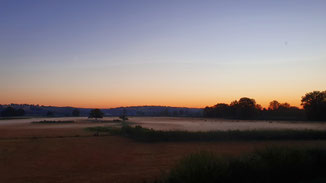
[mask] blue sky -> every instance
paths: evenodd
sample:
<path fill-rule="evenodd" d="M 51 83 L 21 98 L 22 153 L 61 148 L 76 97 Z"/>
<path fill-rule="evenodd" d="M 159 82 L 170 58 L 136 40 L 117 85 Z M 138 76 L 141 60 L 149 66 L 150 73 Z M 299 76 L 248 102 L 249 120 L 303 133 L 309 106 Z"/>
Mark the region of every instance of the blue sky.
<path fill-rule="evenodd" d="M 165 105 L 201 107 L 219 102 L 229 102 L 244 96 L 252 97 L 264 105 L 274 99 L 298 105 L 302 95 L 313 90 L 324 90 L 326 86 L 326 75 L 324 71 L 326 67 L 326 1 L 180 1 L 73 1 L 69 0 L 63 1 L 28 1 L 0 1 L 0 88 L 3 92 L 0 97 L 0 103 L 38 103 L 48 105 L 61 105 L 107 107 L 125 105 Z"/>

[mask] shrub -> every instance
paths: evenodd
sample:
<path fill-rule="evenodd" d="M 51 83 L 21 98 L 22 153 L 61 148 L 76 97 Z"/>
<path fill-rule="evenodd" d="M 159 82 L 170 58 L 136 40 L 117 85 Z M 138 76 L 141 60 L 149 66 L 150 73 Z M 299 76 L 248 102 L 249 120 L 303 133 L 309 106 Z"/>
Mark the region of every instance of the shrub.
<path fill-rule="evenodd" d="M 42 120 L 44 121 L 39 121 L 33 122 L 31 123 L 38 124 L 59 124 L 70 123 L 74 123 L 74 121 L 54 121 Z"/>

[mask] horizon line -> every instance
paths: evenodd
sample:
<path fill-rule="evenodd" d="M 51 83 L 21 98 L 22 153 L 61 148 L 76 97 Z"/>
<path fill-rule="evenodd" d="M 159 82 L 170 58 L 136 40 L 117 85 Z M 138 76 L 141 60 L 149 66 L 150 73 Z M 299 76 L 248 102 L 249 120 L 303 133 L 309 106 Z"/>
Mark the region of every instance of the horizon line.
<path fill-rule="evenodd" d="M 96 109 L 94 108 L 103 109 L 108 109 L 121 108 L 138 107 L 163 107 L 180 108 L 186 108 L 199 109 L 203 109 L 206 107 L 188 107 L 184 106 L 180 107 L 173 106 L 157 105 L 135 105 L 127 106 L 111 107 L 106 107 L 108 108 L 102 107 L 82 107 L 66 106 L 61 106 L 51 105 L 35 104 L 26 104 L 28 103 L 22 104 L 15 103 L 12 103 L 8 104 L 0 104 L 0 105 L 4 106 L 17 105 L 36 105 L 46 107 L 63 107 L 61 108 L 67 107 L 72 108 L 89 109 Z"/>
<path fill-rule="evenodd" d="M 16 103 L 11 103 L 9 104 L 0 104 L 0 105 L 4 106 L 17 105 L 36 105 L 46 107 L 63 107 L 61 108 L 67 107 L 72 108 L 89 109 L 110 109 L 121 108 L 138 107 L 163 107 L 180 108 L 186 108 L 199 109 L 203 109 L 206 107 L 212 107 L 208 105 L 207 105 L 204 107 L 193 107 L 179 106 L 161 105 L 147 105 L 149 104 L 141 105 L 131 105 L 127 106 L 109 107 L 84 107 L 68 106 L 52 105 L 36 104 L 20 103 L 22 104 Z M 299 106 L 293 105 L 290 104 L 291 107 L 296 107 L 300 109 L 303 109 L 302 105 Z M 261 105 L 262 107 L 262 109 L 268 109 L 268 105 L 267 107 L 265 107 Z M 224 102 L 219 103 L 219 102 L 215 104 L 211 106 L 213 106 L 217 104 L 221 104 Z M 223 103 L 229 105 L 231 104 L 225 103 Z M 261 104 L 255 103 L 259 105 Z M 286 103 L 288 102 L 283 102 Z"/>

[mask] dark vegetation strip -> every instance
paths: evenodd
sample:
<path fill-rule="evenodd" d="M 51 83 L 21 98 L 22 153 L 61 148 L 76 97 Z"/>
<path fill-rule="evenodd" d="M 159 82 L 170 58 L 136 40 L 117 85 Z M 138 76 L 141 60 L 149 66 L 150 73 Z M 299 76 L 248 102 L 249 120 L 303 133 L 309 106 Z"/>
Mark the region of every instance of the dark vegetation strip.
<path fill-rule="evenodd" d="M 24 119 L 30 119 L 30 117 L 0 117 L 0 120 L 11 120 Z"/>
<path fill-rule="evenodd" d="M 36 121 L 31 123 L 36 124 L 62 124 L 69 123 L 73 123 L 75 122 L 70 120 L 64 121 L 54 121 L 44 120 L 42 121 Z"/>
<path fill-rule="evenodd" d="M 226 131 L 216 131 L 200 132 L 178 131 L 163 131 L 150 129 L 139 126 L 132 127 L 127 125 L 120 128 L 108 127 L 91 127 L 87 128 L 87 130 L 98 133 L 104 133 L 112 135 L 118 135 L 128 137 L 139 141 L 148 142 L 173 141 L 236 141 L 265 140 L 321 140 L 326 139 L 326 131 L 308 130 L 252 130 L 242 131 L 238 130 Z"/>
<path fill-rule="evenodd" d="M 109 120 L 105 120 L 91 119 L 86 120 L 90 122 L 101 123 L 121 123 L 122 121 L 117 119 Z"/>
<path fill-rule="evenodd" d="M 48 139 L 65 138 L 80 138 L 89 137 L 87 138 L 92 137 L 98 137 L 99 135 L 97 134 L 93 134 L 91 135 L 72 135 L 56 136 L 38 136 L 22 137 L 8 137 L 0 138 L 0 140 L 6 141 L 9 140 L 33 140 L 44 139 Z M 111 135 L 106 134 L 102 134 L 99 136 L 103 137 L 108 136 L 113 136 Z"/>
<path fill-rule="evenodd" d="M 185 157 L 181 160 L 165 175 L 163 175 L 161 179 L 154 182 L 158 183 L 213 183 L 273 183 L 277 182 L 298 183 L 319 183 L 326 182 L 326 176 L 325 172 L 326 168 L 326 149 L 317 148 L 301 149 L 275 147 L 253 152 L 249 154 L 238 157 L 223 157 L 213 153 L 203 152 L 192 154 Z"/>

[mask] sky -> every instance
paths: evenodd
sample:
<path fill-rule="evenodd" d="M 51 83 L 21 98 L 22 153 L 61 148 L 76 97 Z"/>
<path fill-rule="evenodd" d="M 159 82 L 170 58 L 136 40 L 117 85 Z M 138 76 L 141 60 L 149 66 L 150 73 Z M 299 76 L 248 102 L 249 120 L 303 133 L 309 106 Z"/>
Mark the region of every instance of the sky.
<path fill-rule="evenodd" d="M 276 0 L 272 1 L 256 0 L 213 0 L 154 0 L 118 0 L 114 1 L 88 0 L 0 0 L 0 104 L 20 103 L 61 106 L 109 108 L 107 107 L 150 105 L 197 107 L 211 106 L 217 103 L 229 103 L 242 97 L 254 98 L 256 102 L 266 107 L 270 101 L 288 102 L 292 105 L 300 106 L 301 96 L 308 92 L 326 89 L 326 1 L 322 0 Z"/>

